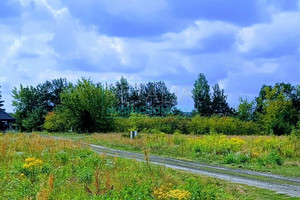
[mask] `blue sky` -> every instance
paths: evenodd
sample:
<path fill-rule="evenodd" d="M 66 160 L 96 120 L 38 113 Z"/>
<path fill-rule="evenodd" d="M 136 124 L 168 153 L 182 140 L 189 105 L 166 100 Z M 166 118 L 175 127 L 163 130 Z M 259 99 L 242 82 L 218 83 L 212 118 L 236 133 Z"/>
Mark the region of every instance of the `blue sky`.
<path fill-rule="evenodd" d="M 289 82 L 293 84 L 300 84 L 300 0 L 160 0 L 89 0 L 81 1 L 59 0 L 0 0 L 0 83 L 7 111 L 13 111 L 11 104 L 11 90 L 20 84 L 27 85 L 33 85 L 56 78 L 65 77 L 70 81 L 74 82 L 81 77 L 89 77 L 96 82 L 113 82 L 123 76 L 133 83 L 148 80 L 165 80 L 168 86 L 178 95 L 179 107 L 188 110 L 194 107 L 190 92 L 199 73 L 204 73 L 211 85 L 218 82 L 228 96 L 229 103 L 234 107 L 238 105 L 238 97 L 254 98 L 263 84 L 273 84 L 277 82 Z"/>

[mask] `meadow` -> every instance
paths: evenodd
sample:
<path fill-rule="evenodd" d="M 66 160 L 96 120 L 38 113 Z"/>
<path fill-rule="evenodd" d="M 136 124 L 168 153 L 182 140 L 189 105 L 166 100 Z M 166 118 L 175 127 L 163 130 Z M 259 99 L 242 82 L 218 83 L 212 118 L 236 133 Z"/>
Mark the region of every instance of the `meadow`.
<path fill-rule="evenodd" d="M 266 190 L 240 185 L 232 184 L 212 178 L 206 177 L 169 169 L 162 166 L 153 165 L 146 162 L 139 162 L 132 159 L 124 159 L 116 157 L 110 157 L 104 154 L 98 154 L 89 149 L 79 141 L 75 142 L 70 140 L 59 140 L 51 138 L 42 137 L 37 134 L 0 134 L 0 199 L 35 199 L 39 200 L 54 199 L 167 199 L 171 200 L 176 199 L 284 199 L 295 199 Z M 182 136 L 175 135 L 172 137 L 164 135 L 155 135 L 150 139 L 144 136 L 125 145 L 132 146 L 139 141 L 153 141 L 153 146 L 158 140 L 166 143 L 170 142 L 180 146 L 184 140 Z M 106 135 L 94 135 L 86 137 L 86 140 L 99 140 L 101 137 L 106 138 L 106 142 L 112 141 L 113 134 Z M 130 140 L 118 133 L 115 138 L 122 142 Z M 241 142 L 234 139 L 233 144 Z M 192 136 L 187 140 L 193 140 Z M 207 152 L 212 151 L 207 148 Z"/>
<path fill-rule="evenodd" d="M 152 134 L 141 134 L 135 139 L 130 139 L 128 134 L 114 133 L 77 134 L 69 133 L 51 133 L 51 135 L 77 140 L 92 144 L 96 144 L 119 149 L 140 152 L 148 151 L 153 155 L 159 155 L 176 158 L 193 160 L 236 168 L 242 168 L 270 172 L 292 177 L 300 177 L 300 141 L 299 136 L 295 135 L 283 136 L 229 136 L 213 133 L 205 135 L 185 135 L 177 133 L 173 134 L 156 133 Z"/>

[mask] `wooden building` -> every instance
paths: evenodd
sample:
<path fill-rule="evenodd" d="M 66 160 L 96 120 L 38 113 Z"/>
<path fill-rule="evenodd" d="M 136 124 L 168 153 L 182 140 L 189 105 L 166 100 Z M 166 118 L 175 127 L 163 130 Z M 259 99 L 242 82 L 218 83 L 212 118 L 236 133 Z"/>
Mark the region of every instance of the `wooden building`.
<path fill-rule="evenodd" d="M 5 132 L 7 130 L 11 130 L 13 126 L 12 126 L 15 121 L 16 121 L 15 118 L 14 118 L 3 110 L 0 110 L 0 132 Z"/>

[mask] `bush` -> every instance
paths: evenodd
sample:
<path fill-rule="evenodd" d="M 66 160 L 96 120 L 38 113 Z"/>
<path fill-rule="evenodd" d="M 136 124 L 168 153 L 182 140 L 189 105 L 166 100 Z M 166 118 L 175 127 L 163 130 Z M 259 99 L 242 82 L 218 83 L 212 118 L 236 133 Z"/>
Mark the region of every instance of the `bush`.
<path fill-rule="evenodd" d="M 159 132 L 163 132 L 169 134 L 173 134 L 177 131 L 183 134 L 190 134 L 190 133 L 198 135 L 208 134 L 212 130 L 218 133 L 229 135 L 245 135 L 258 134 L 262 131 L 260 127 L 257 123 L 251 122 L 245 122 L 235 118 L 231 117 L 221 117 L 217 116 L 209 117 L 196 116 L 192 118 L 188 118 L 180 117 L 181 118 L 173 117 L 158 118 L 139 115 L 134 115 L 129 118 L 117 118 L 115 125 L 114 130 L 118 132 L 127 132 L 131 127 L 136 127 L 138 131 L 142 131 L 148 133 L 153 133 L 153 129 Z"/>
<path fill-rule="evenodd" d="M 262 157 L 258 159 L 259 164 L 263 165 L 264 166 L 271 164 L 272 165 L 282 165 L 284 162 L 283 158 L 281 158 L 279 154 L 277 152 L 273 151 L 270 152 L 270 153 L 265 156 Z"/>
<path fill-rule="evenodd" d="M 249 162 L 250 158 L 250 156 L 246 154 L 243 154 L 239 152 L 237 153 L 231 153 L 229 154 L 224 158 L 223 163 L 228 164 L 240 164 Z"/>

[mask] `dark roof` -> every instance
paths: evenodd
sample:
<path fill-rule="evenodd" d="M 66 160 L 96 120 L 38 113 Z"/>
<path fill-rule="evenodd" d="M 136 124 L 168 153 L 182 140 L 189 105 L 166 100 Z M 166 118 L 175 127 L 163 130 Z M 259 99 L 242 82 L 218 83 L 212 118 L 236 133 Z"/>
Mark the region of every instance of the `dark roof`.
<path fill-rule="evenodd" d="M 15 118 L 14 118 L 7 113 L 3 111 L 0 111 L 0 121 L 15 121 Z"/>

